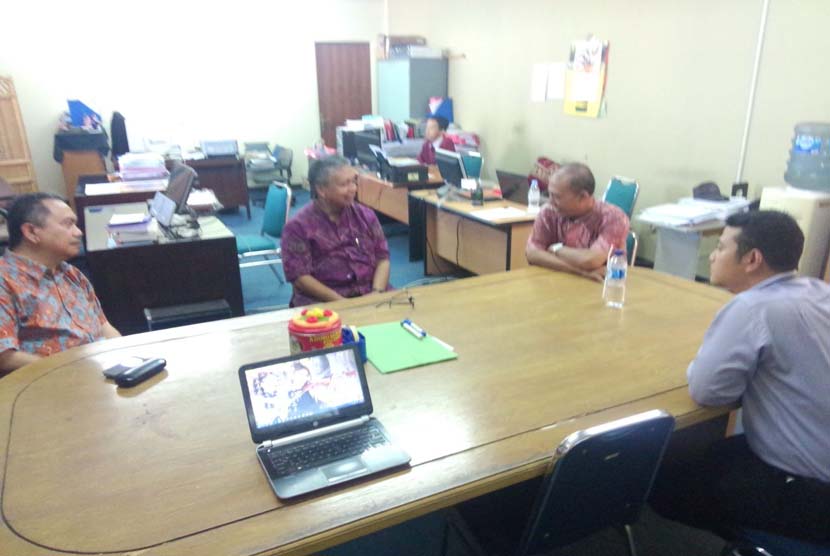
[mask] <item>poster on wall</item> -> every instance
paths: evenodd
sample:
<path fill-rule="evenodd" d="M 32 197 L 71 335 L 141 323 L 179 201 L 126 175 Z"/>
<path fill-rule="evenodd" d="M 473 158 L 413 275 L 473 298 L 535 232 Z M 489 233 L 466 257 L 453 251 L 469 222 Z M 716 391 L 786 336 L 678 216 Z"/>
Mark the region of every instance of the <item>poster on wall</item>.
<path fill-rule="evenodd" d="M 565 74 L 565 95 L 563 107 L 565 114 L 584 117 L 597 118 L 600 114 L 603 105 L 608 63 L 608 57 L 609 43 L 589 35 L 588 39 L 573 41 L 568 64 Z"/>

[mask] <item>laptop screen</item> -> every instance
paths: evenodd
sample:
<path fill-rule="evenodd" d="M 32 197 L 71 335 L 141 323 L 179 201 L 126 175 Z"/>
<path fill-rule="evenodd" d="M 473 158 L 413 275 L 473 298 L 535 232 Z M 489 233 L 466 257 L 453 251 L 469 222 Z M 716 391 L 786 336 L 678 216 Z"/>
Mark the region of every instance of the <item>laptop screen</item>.
<path fill-rule="evenodd" d="M 300 354 L 240 367 L 239 375 L 245 400 L 252 437 L 256 443 L 266 439 L 273 439 L 324 426 L 370 414 L 372 410 L 364 370 L 356 351 L 352 345 Z"/>
<path fill-rule="evenodd" d="M 177 164 L 173 169 L 170 175 L 165 195 L 171 199 L 175 204 L 177 213 L 185 213 L 188 199 L 194 181 L 197 176 L 195 170 L 183 164 Z"/>

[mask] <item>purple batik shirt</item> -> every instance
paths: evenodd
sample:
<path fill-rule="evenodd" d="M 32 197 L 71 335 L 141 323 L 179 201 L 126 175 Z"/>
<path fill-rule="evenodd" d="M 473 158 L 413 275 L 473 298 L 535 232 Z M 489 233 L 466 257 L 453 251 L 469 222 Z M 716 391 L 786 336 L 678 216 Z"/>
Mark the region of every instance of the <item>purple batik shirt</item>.
<path fill-rule="evenodd" d="M 356 203 L 347 207 L 343 210 L 337 223 L 331 221 L 325 212 L 313 202 L 304 207 L 286 223 L 281 238 L 282 257 L 286 278 L 292 283 L 303 275 L 309 275 L 345 297 L 357 297 L 371 292 L 375 270 L 380 261 L 389 259 L 388 245 L 377 217 L 373 211 Z M 320 301 L 294 288 L 292 306 L 308 305 Z"/>

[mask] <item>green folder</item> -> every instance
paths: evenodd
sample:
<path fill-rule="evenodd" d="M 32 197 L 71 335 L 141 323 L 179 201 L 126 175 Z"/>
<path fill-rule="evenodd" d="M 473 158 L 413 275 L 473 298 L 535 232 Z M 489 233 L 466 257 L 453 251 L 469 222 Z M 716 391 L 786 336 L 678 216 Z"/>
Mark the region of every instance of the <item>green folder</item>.
<path fill-rule="evenodd" d="M 363 334 L 366 339 L 367 357 L 380 373 L 388 373 L 438 362 L 458 358 L 457 354 L 437 342 L 429 335 L 422 339 L 416 337 L 403 328 L 399 322 L 391 322 L 360 327 L 359 332 Z"/>

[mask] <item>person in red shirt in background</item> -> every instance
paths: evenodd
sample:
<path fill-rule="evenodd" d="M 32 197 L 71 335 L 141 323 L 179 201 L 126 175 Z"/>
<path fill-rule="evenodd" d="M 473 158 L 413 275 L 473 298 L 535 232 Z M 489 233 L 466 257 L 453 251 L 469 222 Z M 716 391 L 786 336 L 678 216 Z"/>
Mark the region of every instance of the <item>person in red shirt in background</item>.
<path fill-rule="evenodd" d="M 433 116 L 428 118 L 425 133 L 425 140 L 417 159 L 422 164 L 435 164 L 435 149 L 439 148 L 452 151 L 456 151 L 454 145 L 451 139 L 446 136 L 445 132 L 449 124 L 448 119 L 438 116 Z"/>

